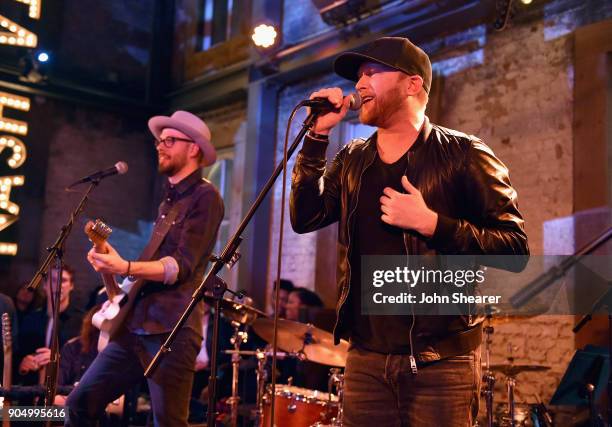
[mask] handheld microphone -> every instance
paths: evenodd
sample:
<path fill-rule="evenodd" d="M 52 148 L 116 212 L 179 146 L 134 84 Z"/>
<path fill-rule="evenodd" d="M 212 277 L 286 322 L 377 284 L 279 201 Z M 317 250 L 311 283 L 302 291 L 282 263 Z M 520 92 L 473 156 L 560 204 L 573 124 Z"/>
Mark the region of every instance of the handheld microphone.
<path fill-rule="evenodd" d="M 71 184 L 68 188 L 71 188 L 77 185 L 84 183 L 90 182 L 99 181 L 104 178 L 118 174 L 124 174 L 128 171 L 128 167 L 127 163 L 123 161 L 119 161 L 112 167 L 104 170 L 98 171 L 83 178 Z"/>
<path fill-rule="evenodd" d="M 337 108 L 326 98 L 315 98 L 311 99 L 302 101 L 302 105 L 309 107 L 317 111 L 326 113 L 329 112 L 339 112 L 341 108 Z M 362 105 L 362 101 L 360 96 L 358 92 L 353 92 L 346 96 L 350 98 L 349 109 L 355 111 L 360 109 Z"/>

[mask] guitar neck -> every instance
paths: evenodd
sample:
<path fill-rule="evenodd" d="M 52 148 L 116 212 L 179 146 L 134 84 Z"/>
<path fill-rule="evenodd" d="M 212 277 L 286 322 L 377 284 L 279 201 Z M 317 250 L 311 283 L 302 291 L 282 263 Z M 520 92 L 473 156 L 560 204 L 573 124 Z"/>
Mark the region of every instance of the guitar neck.
<path fill-rule="evenodd" d="M 12 350 L 10 346 L 7 352 L 5 348 L 3 360 L 4 363 L 3 366 L 2 385 L 6 388 L 10 388 L 12 384 L 12 374 L 11 370 L 12 362 Z"/>
<path fill-rule="evenodd" d="M 112 274 L 105 273 L 101 273 L 102 279 L 109 299 L 113 298 L 117 295 L 121 293 L 120 288 Z M 94 244 L 94 248 L 97 253 L 108 253 L 105 249 L 103 244 Z"/>
<path fill-rule="evenodd" d="M 3 361 L 2 386 L 6 389 L 10 389 L 12 385 L 12 336 L 10 319 L 8 313 L 4 313 L 2 316 L 2 329 Z M 3 401 L 3 416 L 2 427 L 9 427 L 10 423 L 8 419 L 8 408 L 10 407 L 10 403 L 9 399 L 5 397 Z"/>

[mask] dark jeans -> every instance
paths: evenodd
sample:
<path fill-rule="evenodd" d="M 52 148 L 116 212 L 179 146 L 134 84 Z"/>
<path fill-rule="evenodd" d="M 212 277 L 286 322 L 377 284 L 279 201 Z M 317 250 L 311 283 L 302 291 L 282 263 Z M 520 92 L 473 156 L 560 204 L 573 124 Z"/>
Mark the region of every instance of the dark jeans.
<path fill-rule="evenodd" d="M 369 426 L 392 427 L 396 426 L 423 427 L 471 427 L 475 422 L 478 410 L 481 375 L 480 348 L 465 355 L 450 358 L 420 366 L 416 375 L 411 372 L 408 355 L 386 355 L 353 348 L 349 351 L 345 371 L 344 425 L 348 427 L 359 426 Z"/>
<path fill-rule="evenodd" d="M 67 399 L 68 417 L 65 426 L 84 427 L 98 425 L 97 420 L 103 415 L 107 404 L 117 398 L 139 382 L 142 378 L 145 368 L 159 349 L 168 334 L 152 335 L 136 335 L 126 331 L 112 341 L 108 345 L 96 358 Z M 172 351 L 166 354 L 153 376 L 147 380 L 151 397 L 155 426 L 160 427 L 166 426 L 171 427 L 187 426 L 188 408 L 191 391 L 196 356 L 201 345 L 201 337 L 190 328 L 182 328 L 172 346 Z"/>

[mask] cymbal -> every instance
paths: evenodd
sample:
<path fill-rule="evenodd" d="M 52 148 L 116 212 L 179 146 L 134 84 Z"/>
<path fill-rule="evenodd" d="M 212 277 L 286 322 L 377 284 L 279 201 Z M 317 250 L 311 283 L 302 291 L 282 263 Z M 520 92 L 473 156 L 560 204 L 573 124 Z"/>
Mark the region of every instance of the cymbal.
<path fill-rule="evenodd" d="M 546 313 L 549 307 L 540 304 L 528 305 L 520 309 L 515 308 L 509 304 L 498 304 L 490 307 L 492 316 L 490 320 L 492 325 L 498 325 L 527 319 Z"/>
<path fill-rule="evenodd" d="M 539 365 L 519 365 L 509 364 L 496 364 L 489 366 L 492 371 L 501 373 L 509 377 L 514 377 L 520 373 L 527 372 L 540 372 L 549 370 L 551 366 Z"/>
<path fill-rule="evenodd" d="M 538 316 L 534 314 L 528 315 L 511 315 L 507 314 L 505 315 L 496 315 L 492 316 L 491 321 L 491 325 L 495 326 L 523 320 Z"/>
<path fill-rule="evenodd" d="M 251 324 L 259 317 L 267 317 L 266 313 L 252 306 L 227 298 L 223 298 L 220 302 L 221 312 L 229 319 L 242 324 Z M 203 299 L 205 303 L 214 308 L 215 299 L 209 295 L 204 295 Z"/>
<path fill-rule="evenodd" d="M 342 367 L 345 367 L 349 344 L 345 339 L 340 341 L 339 345 L 334 345 L 333 335 L 312 325 L 283 319 L 278 319 L 278 336 L 277 334 L 278 347 L 282 350 L 288 352 L 298 352 L 302 351 L 306 356 L 306 360 L 326 365 Z M 270 318 L 259 317 L 253 324 L 254 331 L 263 339 L 269 343 L 273 343 L 274 327 L 274 320 Z"/>

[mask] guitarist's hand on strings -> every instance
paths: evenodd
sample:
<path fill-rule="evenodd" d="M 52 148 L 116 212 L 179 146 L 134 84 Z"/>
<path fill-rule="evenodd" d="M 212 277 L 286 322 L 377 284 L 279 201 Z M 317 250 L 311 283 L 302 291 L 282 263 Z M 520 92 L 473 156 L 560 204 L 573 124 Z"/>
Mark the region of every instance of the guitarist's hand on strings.
<path fill-rule="evenodd" d="M 106 247 L 107 253 L 103 254 L 96 252 L 93 247 L 87 254 L 87 259 L 94 269 L 96 271 L 101 273 L 118 274 L 122 275 L 126 274 L 128 267 L 128 261 L 124 260 L 112 246 L 106 241 Z"/>
<path fill-rule="evenodd" d="M 21 361 L 18 369 L 20 374 L 24 375 L 32 371 L 38 371 L 42 367 L 46 366 L 50 360 L 50 349 L 46 347 L 42 347 L 37 349 L 35 353 L 27 355 Z"/>
<path fill-rule="evenodd" d="M 36 359 L 36 355 L 35 354 L 31 354 L 25 356 L 20 363 L 18 370 L 21 375 L 24 375 L 31 371 L 37 371 L 40 367 Z"/>
<path fill-rule="evenodd" d="M 39 366 L 46 366 L 50 361 L 51 356 L 51 352 L 50 348 L 45 347 L 41 347 L 36 350 L 36 354 L 35 357 L 37 362 Z"/>

